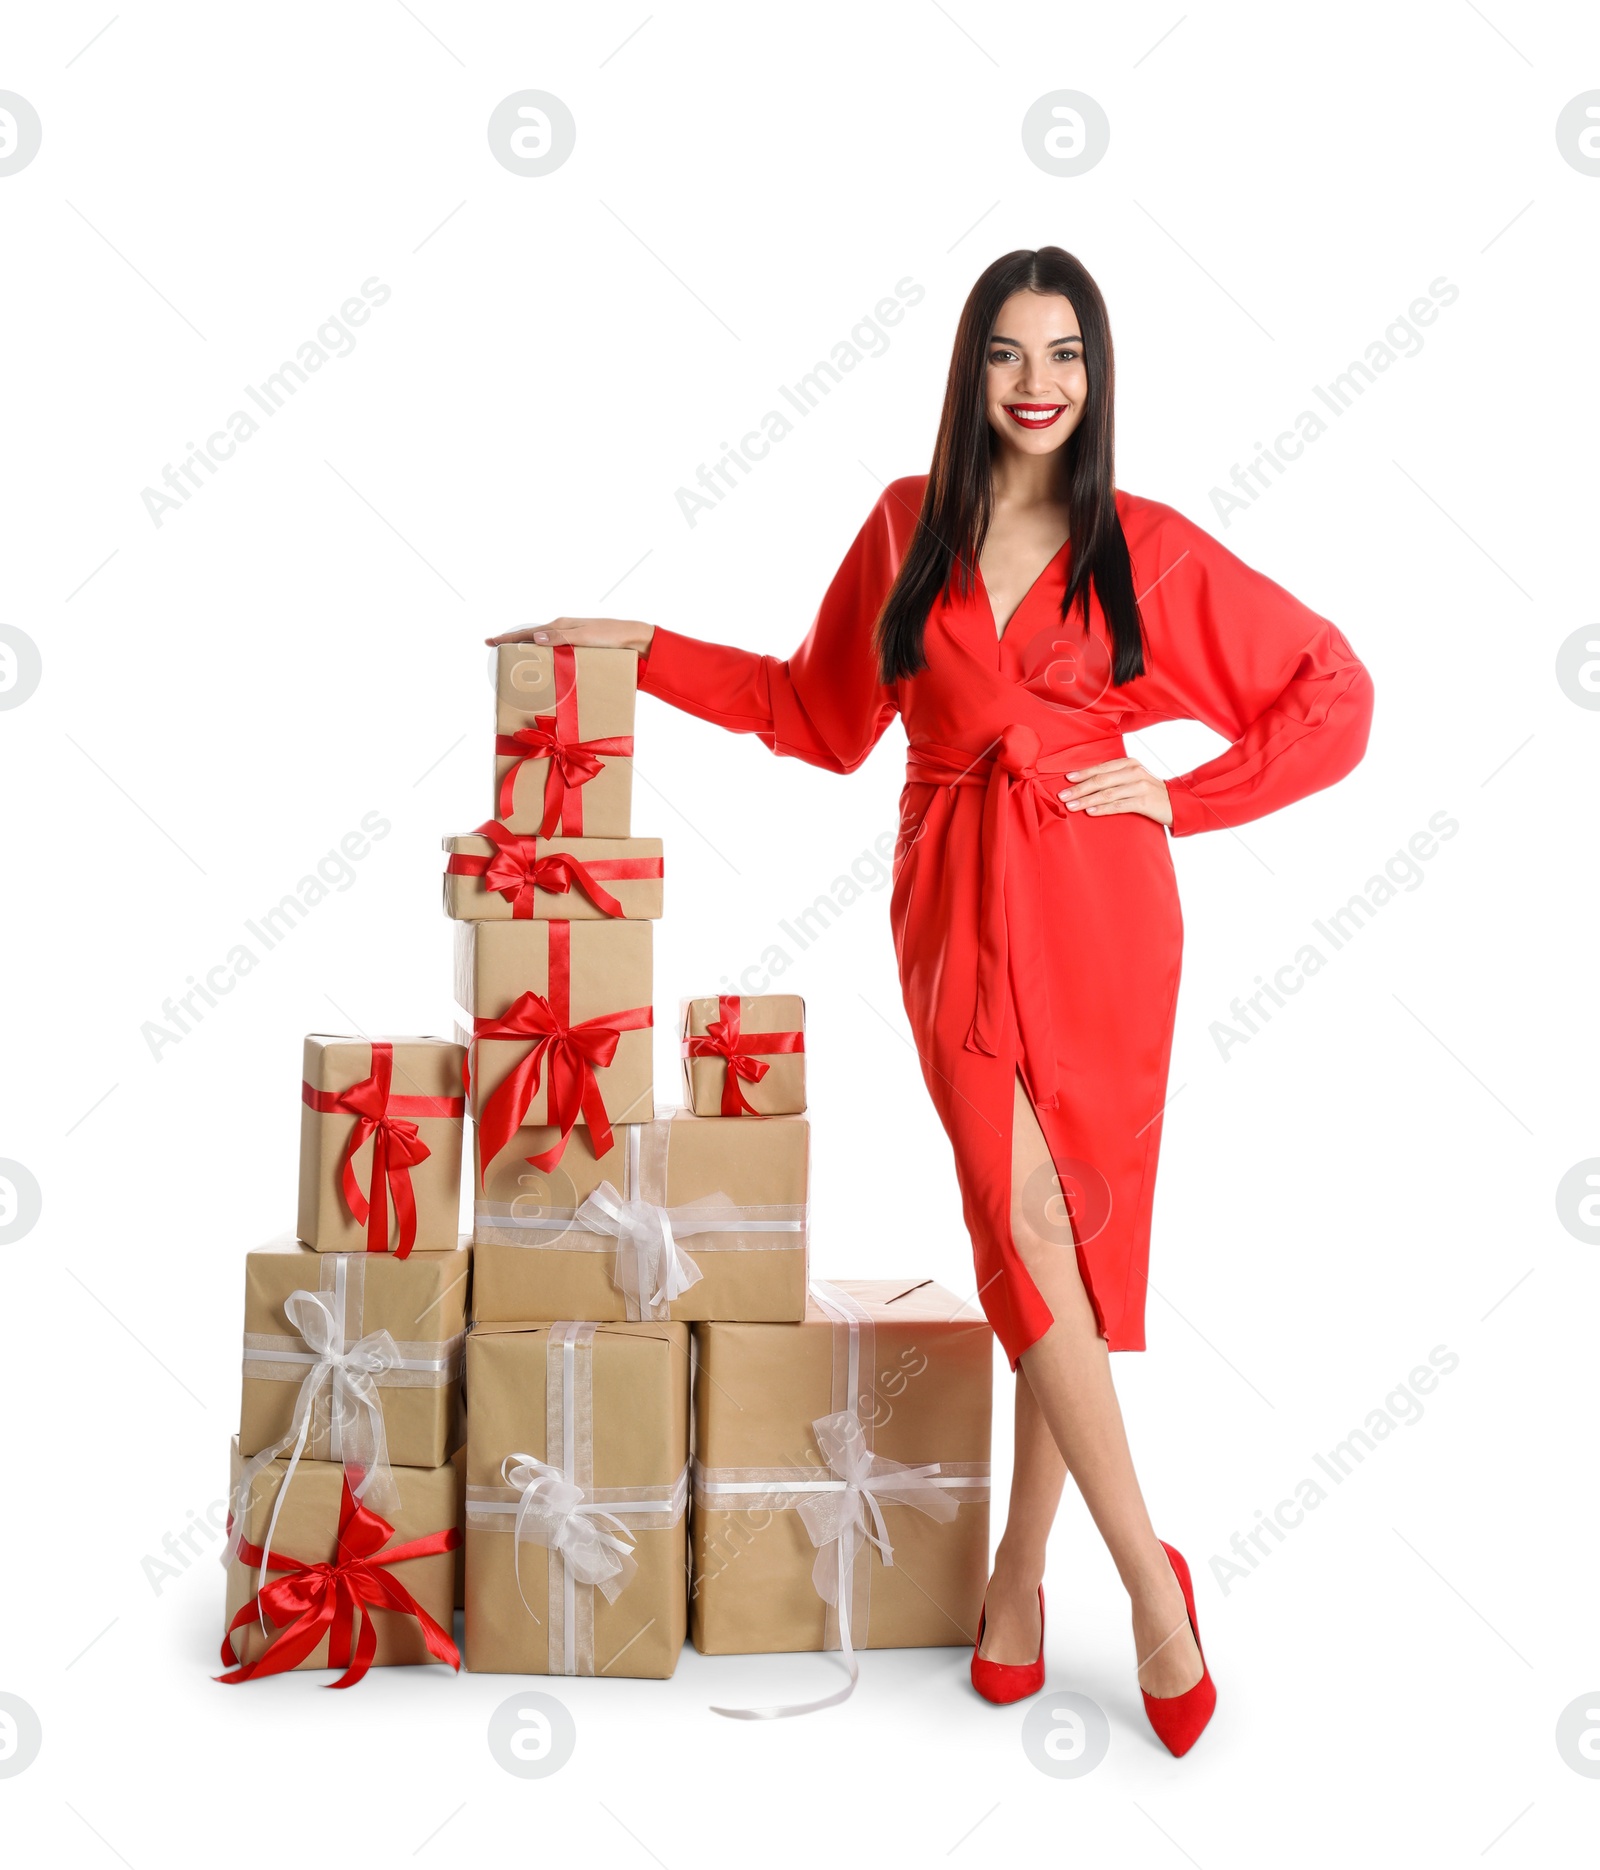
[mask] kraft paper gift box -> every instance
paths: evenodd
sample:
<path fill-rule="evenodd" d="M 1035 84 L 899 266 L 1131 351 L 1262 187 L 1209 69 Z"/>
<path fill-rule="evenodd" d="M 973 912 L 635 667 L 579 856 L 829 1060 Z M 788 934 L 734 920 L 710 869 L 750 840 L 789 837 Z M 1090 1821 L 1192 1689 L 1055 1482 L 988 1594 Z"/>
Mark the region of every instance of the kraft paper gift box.
<path fill-rule="evenodd" d="M 488 1166 L 475 1203 L 474 1319 L 502 1321 L 554 1319 L 750 1319 L 797 1323 L 805 1314 L 807 1288 L 809 1124 L 804 1116 L 776 1117 L 761 1123 L 662 1111 L 649 1123 L 619 1128 L 611 1151 L 597 1160 L 585 1132 L 578 1132 L 556 1167 L 539 1171 L 528 1159 L 549 1146 L 551 1131 L 526 1129 Z"/>
<path fill-rule="evenodd" d="M 471 1260 L 470 1248 L 410 1255 L 318 1254 L 299 1243 L 250 1251 L 247 1258 L 239 1445 L 244 1458 L 298 1451 L 301 1458 L 369 1463 L 380 1443 L 387 1461 L 399 1467 L 439 1467 L 461 1440 L 461 1379 Z"/>
<path fill-rule="evenodd" d="M 656 919 L 662 914 L 663 850 L 661 840 L 517 836 L 497 821 L 489 821 L 472 834 L 445 839 L 444 907 L 446 915 L 459 920 L 539 920 Z"/>
<path fill-rule="evenodd" d="M 236 1548 L 227 1563 L 226 1622 L 231 1627 L 262 1586 L 293 1577 L 294 1569 L 337 1562 L 346 1471 L 337 1463 L 302 1460 L 286 1480 L 286 1463 L 274 1460 L 256 1475 L 242 1513 L 235 1516 L 233 1536 L 247 1543 L 245 1557 Z M 396 1500 L 380 1517 L 392 1535 L 378 1543 L 382 1527 L 374 1532 L 372 1563 L 447 1636 L 452 1626 L 457 1541 L 455 1469 L 447 1464 L 439 1469 L 395 1469 Z M 360 1616 L 370 1619 L 376 1637 L 375 1666 L 424 1664 L 434 1660 L 420 1619 L 405 1609 L 369 1608 L 363 1600 Z M 267 1611 L 267 1632 L 254 1612 L 231 1634 L 231 1657 L 266 1674 L 282 1666 L 283 1651 L 275 1658 L 271 1647 L 297 1619 L 299 1610 L 286 1606 L 282 1624 Z M 351 1659 L 348 1649 L 330 1656 L 330 1638 L 326 1633 L 294 1667 L 305 1669 L 345 1668 Z M 422 1539 L 442 1549 L 383 1565 L 382 1553 Z M 237 1502 L 246 1465 L 236 1437 L 232 1444 L 230 1494 Z"/>
<path fill-rule="evenodd" d="M 689 1335 L 683 1323 L 563 1323 L 533 1326 L 475 1325 L 468 1339 L 469 1412 L 465 1629 L 468 1668 L 487 1672 L 668 1678 L 673 1672 L 685 1638 Z"/>
<path fill-rule="evenodd" d="M 471 1106 L 484 1159 L 494 1161 L 517 1128 L 550 1124 L 559 1133 L 551 1160 L 558 1160 L 567 1134 L 580 1121 L 609 1147 L 608 1126 L 647 1119 L 653 1112 L 652 1037 L 652 927 L 648 921 L 573 921 L 456 922 L 456 998 L 473 1025 L 469 1066 Z"/>
<path fill-rule="evenodd" d="M 695 1443 L 690 1631 L 696 1647 L 709 1655 L 816 1650 L 973 1644 L 988 1570 L 992 1332 L 979 1312 L 930 1281 L 816 1281 L 804 1323 L 790 1326 L 734 1323 L 696 1324 Z M 850 1479 L 876 1497 L 889 1536 L 892 1564 L 863 1535 L 877 1526 Z"/>
<path fill-rule="evenodd" d="M 447 1251 L 457 1246 L 464 1111 L 464 1049 L 460 1043 L 434 1037 L 362 1039 L 313 1034 L 304 1043 L 299 1197 L 296 1233 L 318 1252 Z"/>
<path fill-rule="evenodd" d="M 729 1117 L 803 1112 L 806 1108 L 803 1000 L 797 995 L 695 997 L 682 1002 L 680 1023 L 686 1105 L 698 1114 Z"/>
<path fill-rule="evenodd" d="M 496 716 L 496 816 L 515 833 L 625 839 L 630 837 L 634 722 L 638 658 L 634 650 L 507 644 L 498 648 Z"/>

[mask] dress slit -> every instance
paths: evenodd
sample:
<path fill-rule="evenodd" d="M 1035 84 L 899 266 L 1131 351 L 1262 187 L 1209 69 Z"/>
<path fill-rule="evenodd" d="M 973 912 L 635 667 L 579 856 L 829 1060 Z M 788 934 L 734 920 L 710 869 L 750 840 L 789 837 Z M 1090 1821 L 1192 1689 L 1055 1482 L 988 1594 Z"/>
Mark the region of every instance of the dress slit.
<path fill-rule="evenodd" d="M 1015 1065 L 1011 1112 L 1006 1142 L 1008 1151 L 1014 1156 L 1015 1132 L 1015 1090 L 1019 1087 L 1033 1115 L 1053 1171 L 1071 1235 L 1078 1275 L 1094 1315 L 1098 1335 L 1110 1345 L 1103 1308 L 1097 1295 L 1072 1208 L 1056 1145 L 1028 1084 L 1025 1070 L 1020 1060 Z M 1013 1177 L 1008 1173 L 1006 1202 L 1003 1222 L 1013 1261 L 1048 1313 L 1049 1306 L 1016 1246 L 1011 1220 L 1014 1204 Z"/>

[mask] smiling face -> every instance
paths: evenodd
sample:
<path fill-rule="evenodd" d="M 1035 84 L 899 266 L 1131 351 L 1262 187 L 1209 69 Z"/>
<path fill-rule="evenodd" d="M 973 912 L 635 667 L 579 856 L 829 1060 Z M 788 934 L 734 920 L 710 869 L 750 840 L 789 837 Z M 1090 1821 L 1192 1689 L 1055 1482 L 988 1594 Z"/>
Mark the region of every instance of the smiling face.
<path fill-rule="evenodd" d="M 1001 307 L 988 345 L 985 389 L 987 422 L 1003 444 L 1029 455 L 1049 454 L 1062 447 L 1081 419 L 1089 392 L 1083 347 L 1075 311 L 1065 296 L 1023 290 L 1010 296 Z"/>

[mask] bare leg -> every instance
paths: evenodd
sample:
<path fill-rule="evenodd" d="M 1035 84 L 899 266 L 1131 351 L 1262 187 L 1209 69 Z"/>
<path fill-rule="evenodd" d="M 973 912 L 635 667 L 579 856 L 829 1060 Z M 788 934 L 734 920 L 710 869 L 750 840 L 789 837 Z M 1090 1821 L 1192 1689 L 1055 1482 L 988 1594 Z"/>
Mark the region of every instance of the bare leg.
<path fill-rule="evenodd" d="M 1183 1595 L 1149 1519 L 1136 1476 L 1111 1376 L 1109 1354 L 1080 1275 L 1064 1204 L 1043 1135 L 1019 1078 L 1015 1090 L 1011 1225 L 1017 1248 L 1051 1310 L 1055 1323 L 1024 1355 L 1018 1368 L 1033 1401 L 1018 1404 L 1019 1442 L 1011 1509 L 988 1599 L 986 1652 L 993 1661 L 1032 1662 L 1038 1648 L 1037 1589 L 1043 1570 L 1044 1537 L 1060 1496 L 1062 1469 L 1070 1470 L 1130 1595 L 1140 1685 L 1155 1696 L 1177 1696 L 1200 1679 L 1203 1665 L 1188 1627 Z M 1058 1463 L 1049 1464 L 1037 1445 L 1035 1418 L 1047 1425 L 1058 1452 Z"/>
<path fill-rule="evenodd" d="M 991 1661 L 1031 1663 L 1038 1654 L 1040 1642 L 1038 1587 L 1044 1573 L 1046 1546 L 1068 1472 L 1024 1372 L 1019 1369 L 1016 1387 L 1014 1462 L 1007 1522 L 997 1552 L 986 1604 L 984 1637 L 980 1654 Z"/>

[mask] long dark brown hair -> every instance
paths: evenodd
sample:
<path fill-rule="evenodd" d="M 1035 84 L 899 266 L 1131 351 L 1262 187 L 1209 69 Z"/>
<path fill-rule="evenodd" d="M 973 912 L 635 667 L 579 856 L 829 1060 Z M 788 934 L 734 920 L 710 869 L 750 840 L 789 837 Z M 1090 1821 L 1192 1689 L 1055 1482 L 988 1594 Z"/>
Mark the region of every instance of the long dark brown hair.
<path fill-rule="evenodd" d="M 991 515 L 991 456 L 997 441 L 987 420 L 985 390 L 988 349 L 1001 307 L 1016 291 L 1029 290 L 1068 298 L 1077 316 L 1088 385 L 1086 408 L 1062 451 L 1072 552 L 1070 574 L 1060 609 L 1064 622 L 1077 601 L 1088 631 L 1091 582 L 1113 638 L 1112 682 L 1124 683 L 1144 672 L 1143 638 L 1129 552 L 1114 500 L 1114 359 L 1108 314 L 1097 284 L 1077 259 L 1059 247 L 1004 254 L 979 275 L 963 307 L 956 334 L 932 464 L 915 533 L 874 629 L 874 642 L 884 683 L 917 674 L 925 666 L 924 629 L 930 610 L 946 593 L 970 594 Z"/>

